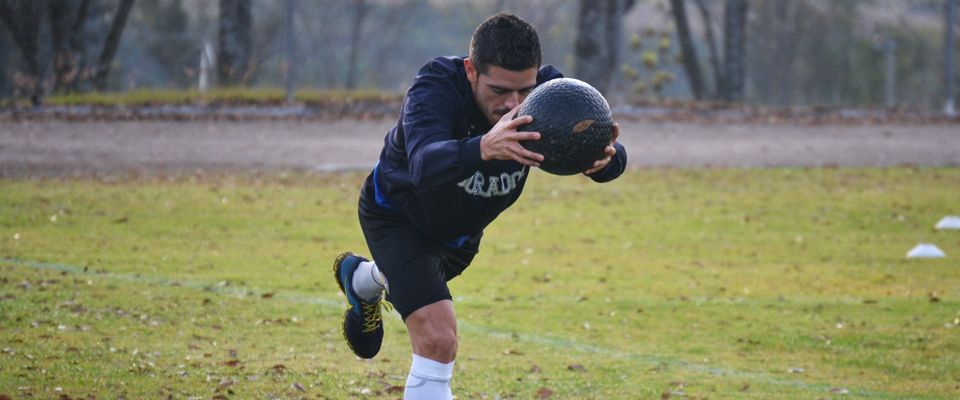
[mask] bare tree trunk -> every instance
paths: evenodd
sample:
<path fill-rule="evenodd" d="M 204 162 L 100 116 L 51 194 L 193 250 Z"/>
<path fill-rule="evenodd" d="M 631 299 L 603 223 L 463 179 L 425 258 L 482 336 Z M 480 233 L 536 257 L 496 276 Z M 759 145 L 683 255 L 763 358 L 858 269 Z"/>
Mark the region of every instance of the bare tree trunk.
<path fill-rule="evenodd" d="M 619 32 L 615 31 L 620 27 L 619 21 L 622 17 L 621 13 L 625 9 L 620 0 L 580 0 L 579 5 L 578 31 L 575 43 L 575 54 L 576 62 L 575 71 L 578 78 L 589 83 L 609 97 L 614 82 L 613 77 L 618 68 L 619 48 Z"/>
<path fill-rule="evenodd" d="M 715 97 L 720 92 L 719 88 L 724 80 L 723 75 L 723 70 L 721 69 L 719 53 L 717 47 L 716 41 L 713 30 L 713 21 L 709 9 L 705 4 L 703 0 L 695 0 L 696 3 L 703 19 L 706 39 L 710 54 L 710 61 L 713 71 L 715 89 L 714 94 L 709 97 Z"/>
<path fill-rule="evenodd" d="M 6 97 L 8 95 L 9 83 L 7 71 L 9 71 L 9 64 L 11 60 L 12 50 L 15 46 L 10 40 L 5 29 L 0 29 L 0 98 Z"/>
<path fill-rule="evenodd" d="M 86 66 L 86 49 L 83 31 L 89 12 L 90 0 L 82 0 L 75 16 L 73 25 L 70 32 L 69 42 L 70 48 L 76 58 L 76 62 L 74 63 L 75 73 L 81 74 L 81 77 L 75 77 L 69 83 L 68 91 L 74 92 L 79 91 L 82 74 Z"/>
<path fill-rule="evenodd" d="M 94 86 L 98 91 L 102 91 L 106 89 L 107 81 L 111 63 L 119 46 L 119 42 L 126 22 L 127 17 L 134 4 L 134 0 L 121 0 L 115 15 L 96 69 L 96 73 L 94 79 Z"/>
<path fill-rule="evenodd" d="M 362 28 L 363 23 L 369 10 L 366 0 L 354 0 L 355 7 L 354 19 L 352 29 L 351 44 L 348 65 L 348 71 L 346 87 L 349 90 L 355 89 L 356 85 L 358 62 L 357 60 L 359 51 Z"/>
<path fill-rule="evenodd" d="M 722 100 L 737 102 L 742 101 L 743 97 L 745 70 L 744 66 L 745 56 L 747 0 L 727 0 L 725 14 L 725 35 L 724 39 L 725 57 L 725 82 L 721 96 Z"/>
<path fill-rule="evenodd" d="M 66 0 L 49 0 L 48 12 L 53 50 L 54 70 L 54 92 L 59 92 L 64 88 L 68 81 L 73 79 L 76 75 L 75 63 L 78 59 L 70 47 L 70 40 L 73 30 L 72 12 L 70 8 L 70 3 Z"/>
<path fill-rule="evenodd" d="M 19 49 L 28 70 L 30 97 L 32 104 L 41 105 L 42 91 L 41 81 L 42 75 L 41 68 L 37 58 L 39 49 L 38 38 L 42 12 L 46 5 L 44 1 L 21 0 L 16 3 L 19 7 L 15 10 L 7 0 L 0 0 L 0 19 L 7 26 L 13 40 Z"/>
<path fill-rule="evenodd" d="M 678 36 L 681 46 L 682 61 L 689 80 L 695 100 L 702 100 L 703 96 L 703 87 L 698 60 L 691 35 L 684 3 L 684 0 L 670 0 L 671 7 L 677 29 Z"/>
<path fill-rule="evenodd" d="M 75 13 L 72 6 L 75 2 L 67 0 L 48 0 L 48 13 L 53 51 L 54 73 L 54 92 L 67 91 L 75 91 L 79 88 L 80 74 L 85 53 L 82 37 L 82 30 L 86 20 L 90 0 L 81 0 Z"/>
<path fill-rule="evenodd" d="M 776 101 L 778 105 L 789 105 L 793 96 L 793 67 L 797 38 L 797 28 L 796 5 L 793 1 L 781 0 L 776 3 L 777 31 L 777 46 L 775 60 L 774 76 L 780 87 L 776 95 Z"/>
<path fill-rule="evenodd" d="M 217 58 L 217 68 L 218 84 L 222 86 L 229 86 L 238 84 L 244 81 L 248 65 L 251 60 L 251 0 L 219 0 L 219 46 Z"/>

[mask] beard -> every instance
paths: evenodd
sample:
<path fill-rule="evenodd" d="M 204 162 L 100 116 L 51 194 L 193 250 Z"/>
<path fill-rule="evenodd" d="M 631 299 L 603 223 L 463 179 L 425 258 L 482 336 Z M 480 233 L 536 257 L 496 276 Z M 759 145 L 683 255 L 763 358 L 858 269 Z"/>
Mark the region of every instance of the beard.
<path fill-rule="evenodd" d="M 511 111 L 509 108 L 503 107 L 501 108 L 497 108 L 493 109 L 489 116 L 491 123 L 495 125 L 504 115 Z"/>

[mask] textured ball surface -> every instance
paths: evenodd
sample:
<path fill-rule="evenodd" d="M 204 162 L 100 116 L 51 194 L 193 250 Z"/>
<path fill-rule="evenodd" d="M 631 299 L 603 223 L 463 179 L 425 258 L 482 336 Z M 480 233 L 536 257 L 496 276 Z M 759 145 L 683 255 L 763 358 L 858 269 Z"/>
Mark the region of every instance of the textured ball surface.
<path fill-rule="evenodd" d="M 546 172 L 558 175 L 571 175 L 581 173 L 591 168 L 594 162 L 605 157 L 604 149 L 608 146 L 613 134 L 613 123 L 612 114 L 608 104 L 600 92 L 585 82 L 570 78 L 561 78 L 548 81 L 533 90 L 521 104 L 516 117 L 531 115 L 534 122 L 519 127 L 518 131 L 540 132 L 541 136 L 540 140 L 521 141 L 521 145 L 529 150 L 543 155 L 544 159 L 540 164 L 540 168 Z"/>

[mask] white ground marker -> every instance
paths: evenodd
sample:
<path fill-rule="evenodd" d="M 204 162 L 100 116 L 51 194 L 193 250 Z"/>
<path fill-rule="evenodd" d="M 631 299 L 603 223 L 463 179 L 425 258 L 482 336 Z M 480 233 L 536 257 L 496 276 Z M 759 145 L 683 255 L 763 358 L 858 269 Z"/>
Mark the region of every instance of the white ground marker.
<path fill-rule="evenodd" d="M 916 246 L 907 253 L 907 258 L 942 258 L 946 256 L 944 252 L 936 246 L 932 244 L 923 244 L 921 243 Z"/>

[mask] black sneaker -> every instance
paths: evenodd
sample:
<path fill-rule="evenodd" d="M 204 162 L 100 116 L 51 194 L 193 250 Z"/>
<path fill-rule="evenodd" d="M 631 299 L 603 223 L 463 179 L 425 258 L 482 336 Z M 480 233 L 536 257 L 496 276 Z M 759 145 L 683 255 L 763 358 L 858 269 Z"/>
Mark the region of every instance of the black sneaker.
<path fill-rule="evenodd" d="M 337 257 L 334 264 L 334 274 L 339 287 L 346 297 L 350 306 L 344 313 L 343 334 L 348 345 L 358 357 L 367 359 L 372 358 L 379 352 L 384 334 L 382 321 L 381 306 L 390 310 L 390 304 L 382 300 L 383 294 L 378 295 L 372 303 L 366 303 L 356 294 L 352 287 L 352 277 L 360 263 L 368 260 L 351 252 L 344 252 Z"/>

